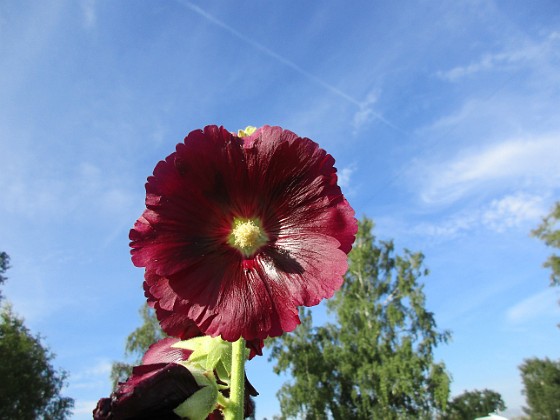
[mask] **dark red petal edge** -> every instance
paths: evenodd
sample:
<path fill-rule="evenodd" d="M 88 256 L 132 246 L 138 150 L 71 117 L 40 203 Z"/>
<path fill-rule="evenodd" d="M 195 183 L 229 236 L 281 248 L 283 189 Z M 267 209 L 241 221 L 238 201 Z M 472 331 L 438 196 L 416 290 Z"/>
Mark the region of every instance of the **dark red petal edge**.
<path fill-rule="evenodd" d="M 154 419 L 179 419 L 172 410 L 200 389 L 191 373 L 182 365 L 173 363 L 163 366 L 154 371 L 147 372 L 137 369 L 127 383 L 121 384 L 117 390 L 108 398 L 101 399 L 94 410 L 93 415 L 94 420 Z"/>

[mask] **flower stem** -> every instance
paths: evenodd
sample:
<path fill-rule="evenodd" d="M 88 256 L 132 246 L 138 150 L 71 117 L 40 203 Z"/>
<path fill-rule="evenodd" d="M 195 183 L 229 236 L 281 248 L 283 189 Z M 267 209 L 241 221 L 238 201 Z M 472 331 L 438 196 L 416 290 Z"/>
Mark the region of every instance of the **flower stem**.
<path fill-rule="evenodd" d="M 240 339 L 232 344 L 232 362 L 230 384 L 230 393 L 229 400 L 230 404 L 227 410 L 225 410 L 225 416 L 226 420 L 242 420 L 244 417 L 244 388 L 245 380 L 244 367 L 246 358 L 245 341 L 242 337 Z"/>

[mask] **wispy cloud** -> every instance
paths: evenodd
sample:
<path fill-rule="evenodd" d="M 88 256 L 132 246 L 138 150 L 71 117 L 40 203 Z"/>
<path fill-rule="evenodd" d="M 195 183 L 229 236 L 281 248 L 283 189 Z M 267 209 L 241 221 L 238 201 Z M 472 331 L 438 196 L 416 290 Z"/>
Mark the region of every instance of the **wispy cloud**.
<path fill-rule="evenodd" d="M 95 27 L 97 19 L 95 5 L 95 0 L 81 0 L 81 6 L 83 15 L 84 23 L 86 29 L 90 29 Z"/>
<path fill-rule="evenodd" d="M 72 380 L 76 382 L 89 381 L 93 378 L 102 377 L 105 379 L 109 376 L 112 366 L 112 362 L 107 359 L 100 359 L 92 365 L 87 367 L 81 371 L 77 372 L 72 375 Z"/>
<path fill-rule="evenodd" d="M 509 49 L 494 53 L 484 53 L 481 58 L 466 65 L 455 67 L 449 70 L 437 72 L 437 76 L 448 81 L 455 82 L 482 72 L 493 71 L 511 70 L 517 67 L 529 64 L 534 65 L 545 57 L 550 56 L 551 50 L 557 48 L 560 40 L 560 33 L 556 32 L 551 32 L 545 39 L 540 42 L 527 42 L 521 45 L 517 44 L 515 48 Z"/>
<path fill-rule="evenodd" d="M 10 213 L 15 213 L 29 217 L 69 216 L 79 211 L 81 217 L 91 211 L 108 216 L 127 213 L 132 209 L 134 201 L 131 193 L 121 186 L 116 185 L 117 176 L 107 177 L 98 166 L 89 162 L 83 162 L 70 169 L 71 175 L 64 179 L 59 178 L 55 170 L 51 173 L 44 171 L 41 177 L 35 177 L 33 168 L 39 167 L 31 157 L 29 161 L 7 165 L 13 169 L 8 173 L 0 173 L 0 180 L 6 187 L 3 193 L 4 198 L 0 203 L 0 209 Z"/>
<path fill-rule="evenodd" d="M 380 118 L 374 111 L 373 107 L 377 101 L 378 95 L 377 91 L 375 90 L 369 92 L 364 101 L 360 103 L 359 107 L 360 109 L 355 113 L 352 121 L 354 134 L 356 134 L 363 126 L 374 118 Z"/>
<path fill-rule="evenodd" d="M 469 64 L 465 66 L 459 66 L 447 71 L 440 71 L 436 74 L 441 78 L 453 82 L 457 81 L 465 77 L 471 76 L 479 72 L 502 69 L 515 63 L 528 60 L 530 56 L 528 50 L 520 50 L 514 52 L 490 54 L 486 54 L 478 61 Z"/>
<path fill-rule="evenodd" d="M 80 419 L 90 419 L 93 411 L 97 404 L 98 399 L 91 399 L 93 395 L 98 398 L 103 397 L 110 388 L 110 380 L 111 362 L 105 359 L 103 359 L 91 366 L 71 374 L 69 378 L 69 384 L 67 394 L 75 397 L 75 406 L 73 410 L 73 418 Z"/>
<path fill-rule="evenodd" d="M 427 162 L 416 166 L 416 173 L 422 173 L 421 197 L 424 202 L 430 204 L 450 203 L 462 198 L 471 192 L 481 189 L 491 189 L 496 186 L 507 187 L 517 185 L 521 188 L 541 187 L 546 186 L 554 188 L 560 186 L 560 173 L 557 168 L 560 161 L 560 133 L 527 140 L 510 140 L 487 147 L 481 150 L 465 150 L 459 153 L 456 157 L 445 163 Z"/>
<path fill-rule="evenodd" d="M 536 319 L 537 318 L 549 316 L 560 316 L 560 307 L 558 303 L 560 298 L 560 294 L 558 290 L 552 288 L 548 288 L 524 299 L 511 307 L 506 312 L 506 317 L 508 321 L 516 324 Z"/>
<path fill-rule="evenodd" d="M 445 299 L 440 310 L 438 318 L 440 318 L 442 325 L 457 325 L 465 322 L 469 324 L 483 312 L 493 305 L 508 293 L 512 286 L 512 281 L 498 280 L 479 284 L 475 288 L 471 285 L 462 287 L 456 290 L 457 295 L 453 298 Z"/>
<path fill-rule="evenodd" d="M 38 2 L 28 4 L 25 13 L 21 14 L 21 19 L 6 19 L 0 22 L 0 27 L 2 39 L 2 67 L 0 73 L 0 88 L 2 92 L 0 99 L 0 105 L 6 98 L 9 102 L 13 94 L 24 86 L 28 76 L 36 72 L 36 61 L 48 49 L 49 43 L 63 15 L 62 11 L 64 7 L 63 2 Z M 2 9 L 0 19 L 4 18 Z"/>

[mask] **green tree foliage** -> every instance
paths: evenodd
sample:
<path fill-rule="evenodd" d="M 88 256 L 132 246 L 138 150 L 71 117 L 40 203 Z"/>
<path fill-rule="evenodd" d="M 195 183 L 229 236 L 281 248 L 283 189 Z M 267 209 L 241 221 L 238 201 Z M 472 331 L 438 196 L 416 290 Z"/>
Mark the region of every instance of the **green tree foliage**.
<path fill-rule="evenodd" d="M 547 358 L 542 359 L 533 358 L 524 360 L 523 364 L 519 367 L 524 385 L 524 392 L 528 406 L 523 410 L 534 420 L 544 419 L 549 420 L 560 420 L 560 361 L 552 361 Z"/>
<path fill-rule="evenodd" d="M 0 252 L 0 286 L 7 280 L 7 276 L 3 276 L 9 267 L 9 256 L 8 254 L 4 252 Z M 2 300 L 2 294 L 0 289 L 0 300 Z"/>
<path fill-rule="evenodd" d="M 39 336 L 33 336 L 25 326 L 22 319 L 12 313 L 11 305 L 2 305 L 0 316 L 0 419 L 20 420 L 37 419 L 41 418 L 57 420 L 67 418 L 70 414 L 74 403 L 73 399 L 61 396 L 60 393 L 67 376 L 66 372 L 55 369 L 52 365 L 54 355 L 48 348 L 44 347 Z"/>
<path fill-rule="evenodd" d="M 423 264 L 424 255 L 405 250 L 403 255 L 395 255 L 393 241 L 377 241 L 372 232 L 373 222 L 366 218 L 361 221 L 355 245 L 349 257 L 349 266 L 344 285 L 327 304 L 329 309 L 336 317 L 337 323 L 314 328 L 310 311 L 301 311 L 302 324 L 293 332 L 272 341 L 271 359 L 276 359 L 275 373 L 290 372 L 294 380 L 283 385 L 278 394 L 283 417 L 299 417 L 307 419 L 373 419 L 433 418 L 435 413 L 444 409 L 448 398 L 450 379 L 442 363 L 434 363 L 433 350 L 438 344 L 448 342 L 450 332 L 438 332 L 433 314 L 425 309 L 425 296 L 419 279 L 429 273 Z"/>
<path fill-rule="evenodd" d="M 551 213 L 544 218 L 541 224 L 538 228 L 532 231 L 532 234 L 543 241 L 548 246 L 558 249 L 560 249 L 560 202 L 557 202 Z M 553 254 L 545 261 L 544 266 L 551 269 L 551 284 L 556 285 L 560 285 L 560 255 Z"/>
<path fill-rule="evenodd" d="M 500 394 L 491 390 L 485 389 L 481 391 L 477 390 L 471 391 L 467 391 L 457 396 L 450 401 L 444 415 L 442 417 L 443 420 L 455 420 L 474 419 L 478 417 L 486 416 L 490 413 L 506 410 L 506 406 Z"/>
<path fill-rule="evenodd" d="M 153 310 L 146 304 L 141 307 L 139 312 L 142 319 L 142 325 L 134 330 L 127 338 L 125 348 L 125 356 L 132 359 L 131 363 L 119 362 L 114 362 L 111 371 L 111 378 L 114 388 L 120 382 L 126 380 L 130 375 L 133 366 L 139 364 L 144 353 L 146 352 L 150 345 L 165 337 Z"/>

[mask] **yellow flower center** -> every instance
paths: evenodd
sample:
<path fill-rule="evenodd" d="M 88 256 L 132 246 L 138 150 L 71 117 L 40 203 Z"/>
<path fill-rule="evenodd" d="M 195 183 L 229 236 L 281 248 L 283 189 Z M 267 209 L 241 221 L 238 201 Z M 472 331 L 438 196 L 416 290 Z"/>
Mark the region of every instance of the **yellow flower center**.
<path fill-rule="evenodd" d="M 257 128 L 253 126 L 248 126 L 244 129 L 242 129 L 238 130 L 238 137 L 242 138 L 245 137 L 249 136 L 255 132 Z"/>
<path fill-rule="evenodd" d="M 240 251 L 246 256 L 251 256 L 254 252 L 268 241 L 268 238 L 261 226 L 259 221 L 255 219 L 241 219 L 235 218 L 233 224 L 232 231 L 228 239 L 229 244 Z"/>

